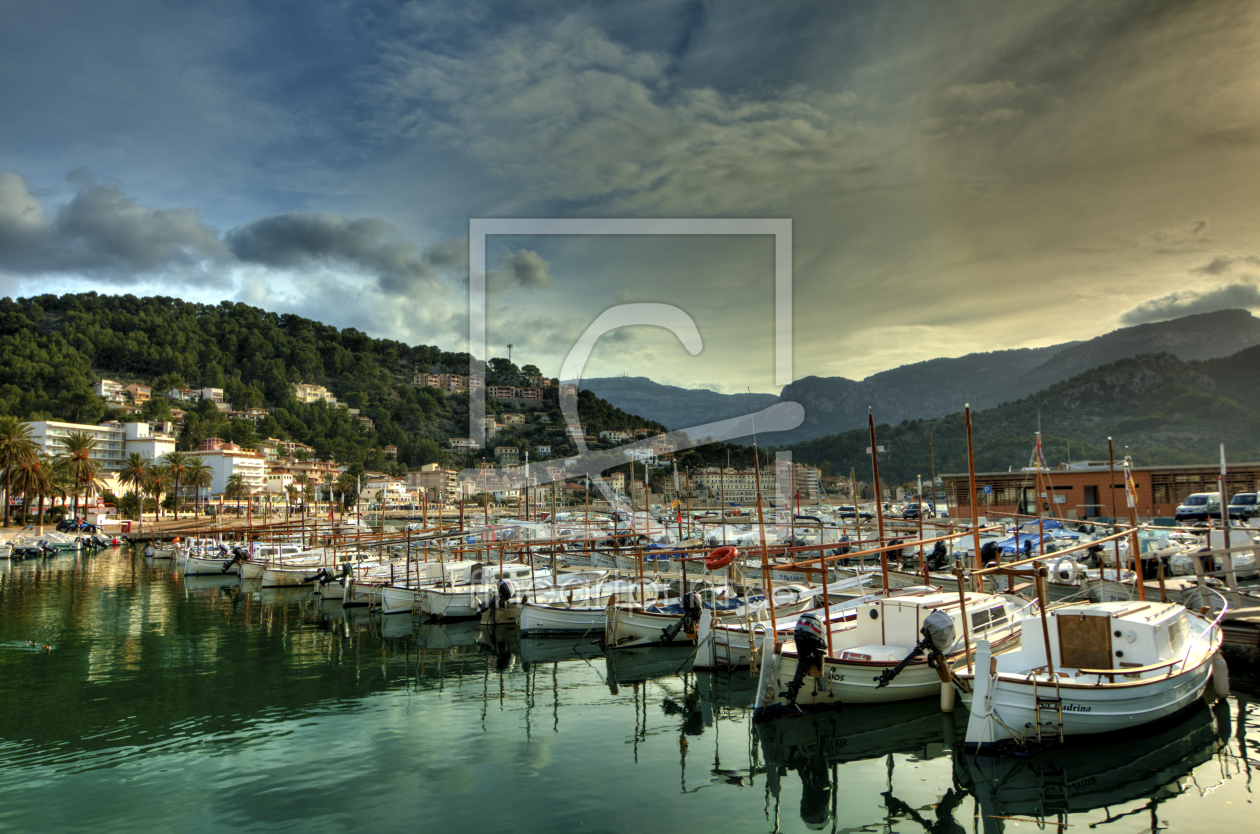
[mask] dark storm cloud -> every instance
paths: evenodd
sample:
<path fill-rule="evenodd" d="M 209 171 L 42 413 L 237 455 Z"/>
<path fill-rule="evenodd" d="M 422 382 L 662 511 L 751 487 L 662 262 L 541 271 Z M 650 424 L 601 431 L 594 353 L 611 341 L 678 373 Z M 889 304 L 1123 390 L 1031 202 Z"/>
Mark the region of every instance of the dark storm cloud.
<path fill-rule="evenodd" d="M 514 286 L 530 289 L 546 288 L 551 286 L 551 278 L 548 272 L 549 263 L 532 250 L 520 250 L 505 257 L 501 262 L 502 269 L 490 271 L 490 277 Z"/>
<path fill-rule="evenodd" d="M 41 200 L 31 192 L 24 178 L 12 172 L 0 172 L 0 268 L 16 274 L 36 275 L 46 273 L 83 272 L 124 283 L 136 280 L 138 275 L 165 266 L 185 266 L 222 258 L 227 251 L 212 229 L 202 223 L 197 212 L 190 208 L 156 209 L 138 204 L 114 184 L 98 184 L 79 172 L 69 178 L 80 186 L 76 195 L 50 218 Z"/>
<path fill-rule="evenodd" d="M 1178 291 L 1143 303 L 1123 314 L 1119 319 L 1122 324 L 1131 325 L 1168 320 L 1184 316 L 1227 309 L 1260 309 L 1260 287 L 1254 281 L 1245 280 L 1203 291 L 1191 290 Z"/>
<path fill-rule="evenodd" d="M 331 213 L 308 214 L 291 213 L 261 219 L 229 232 L 227 240 L 234 254 L 242 261 L 277 267 L 296 268 L 320 262 L 358 267 L 376 274 L 379 287 L 384 292 L 406 292 L 433 282 L 437 278 L 436 263 L 404 238 L 397 228 L 381 218 L 350 219 Z M 450 253 L 444 249 L 436 254 L 443 265 L 450 260 Z"/>

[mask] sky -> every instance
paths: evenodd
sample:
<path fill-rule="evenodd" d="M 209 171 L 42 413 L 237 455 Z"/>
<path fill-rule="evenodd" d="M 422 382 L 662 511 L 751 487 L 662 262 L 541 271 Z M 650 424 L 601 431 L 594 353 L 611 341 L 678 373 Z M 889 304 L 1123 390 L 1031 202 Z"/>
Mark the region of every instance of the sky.
<path fill-rule="evenodd" d="M 586 328 L 608 310 L 637 301 L 675 306 L 694 322 L 704 344 L 695 356 L 669 329 L 626 326 L 598 339 L 583 376 L 643 375 L 678 386 L 775 393 L 788 376 L 863 376 L 919 360 L 1091 338 L 1124 326 L 1233 306 L 1260 311 L 1260 7 L 1247 2 L 791 2 L 390 2 L 379 0 L 173 3 L 141 0 L 0 3 L 0 296 L 90 291 L 242 302 L 406 342 L 465 351 L 469 336 L 469 230 L 472 219 L 790 219 L 791 271 L 777 275 L 772 235 L 493 234 L 485 243 L 488 354 L 533 364 L 554 377 Z M 790 280 L 790 346 L 775 343 L 777 280 Z"/>

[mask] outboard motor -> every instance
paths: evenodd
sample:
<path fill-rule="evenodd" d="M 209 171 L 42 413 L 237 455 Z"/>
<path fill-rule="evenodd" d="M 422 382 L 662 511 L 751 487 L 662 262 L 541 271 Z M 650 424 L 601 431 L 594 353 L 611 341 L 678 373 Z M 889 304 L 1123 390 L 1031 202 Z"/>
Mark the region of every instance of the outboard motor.
<path fill-rule="evenodd" d="M 334 576 L 328 572 L 327 568 L 321 568 L 318 572 L 309 577 L 305 577 L 300 584 L 317 583 L 323 584 L 334 579 Z"/>
<path fill-rule="evenodd" d="M 480 608 L 479 613 L 483 613 L 488 610 L 507 608 L 509 601 L 515 594 L 514 588 L 509 580 L 501 577 L 496 584 L 496 595 L 492 597 Z"/>
<path fill-rule="evenodd" d="M 980 552 L 982 564 L 987 567 L 999 564 L 1000 560 L 1000 551 L 997 543 L 993 541 L 989 541 L 982 546 Z M 938 542 L 938 547 L 942 547 L 943 543 Z"/>
<path fill-rule="evenodd" d="M 826 650 L 826 635 L 822 620 L 817 614 L 806 612 L 798 619 L 793 633 L 798 659 L 797 666 L 792 680 L 781 695 L 785 697 L 790 705 L 794 706 L 805 677 L 811 675 L 816 677 L 821 675 L 822 663 Z"/>
<path fill-rule="evenodd" d="M 885 671 L 873 679 L 877 682 L 877 688 L 885 687 L 918 656 L 927 652 L 929 665 L 938 670 L 938 674 L 946 669 L 943 654 L 953 643 L 955 639 L 954 625 L 950 616 L 938 609 L 933 611 L 925 620 L 920 632 L 923 637 L 908 656 L 891 669 Z"/>
<path fill-rule="evenodd" d="M 938 541 L 929 555 L 929 565 L 932 570 L 942 570 L 948 567 L 949 560 L 945 543 L 942 541 Z"/>
<path fill-rule="evenodd" d="M 690 636 L 694 635 L 699 625 L 702 608 L 702 603 L 698 594 L 693 592 L 683 595 L 680 599 L 683 611 L 682 617 L 674 624 L 662 630 L 663 638 L 662 642 L 667 643 L 673 642 L 680 631 Z"/>
<path fill-rule="evenodd" d="M 240 547 L 235 547 L 231 550 L 232 558 L 224 563 L 221 573 L 225 574 L 234 566 L 245 562 L 249 560 L 249 552 Z M 220 544 L 218 549 L 225 555 L 229 554 L 228 548 L 224 545 Z"/>

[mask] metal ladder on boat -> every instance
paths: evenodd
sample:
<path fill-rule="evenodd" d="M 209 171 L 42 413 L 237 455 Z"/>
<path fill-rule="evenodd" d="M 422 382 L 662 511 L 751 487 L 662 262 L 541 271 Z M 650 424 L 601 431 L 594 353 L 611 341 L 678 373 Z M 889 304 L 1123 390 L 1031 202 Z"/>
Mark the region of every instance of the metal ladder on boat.
<path fill-rule="evenodd" d="M 1033 680 L 1034 720 L 1037 742 L 1044 743 L 1048 741 L 1062 741 L 1064 736 L 1062 702 L 1058 688 L 1058 683 L 1055 679 L 1055 689 L 1052 695 L 1043 695 L 1038 691 L 1036 678 L 1034 673 Z M 1050 711 L 1052 720 L 1048 721 L 1042 719 L 1045 711 Z"/>

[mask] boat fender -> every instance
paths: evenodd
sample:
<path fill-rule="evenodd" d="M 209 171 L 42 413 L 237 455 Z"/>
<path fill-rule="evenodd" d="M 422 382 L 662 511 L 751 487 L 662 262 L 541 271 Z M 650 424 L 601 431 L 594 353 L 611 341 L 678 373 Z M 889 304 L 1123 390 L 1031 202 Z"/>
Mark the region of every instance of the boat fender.
<path fill-rule="evenodd" d="M 796 706 L 797 699 L 805 677 L 817 671 L 817 676 L 821 674 L 823 660 L 826 650 L 826 637 L 822 621 L 818 615 L 811 612 L 804 612 L 798 620 L 793 633 L 798 659 L 797 666 L 792 680 L 780 696 L 785 697 L 789 705 Z"/>
<path fill-rule="evenodd" d="M 951 713 L 955 707 L 956 692 L 952 680 L 941 682 L 940 703 L 940 708 L 943 713 Z"/>
<path fill-rule="evenodd" d="M 1227 664 L 1219 650 L 1214 656 L 1212 662 L 1212 682 L 1213 688 L 1217 696 L 1224 698 L 1228 696 L 1230 691 L 1229 675 Z"/>
<path fill-rule="evenodd" d="M 736 549 L 731 546 L 724 546 L 713 551 L 705 558 L 704 563 L 707 570 L 714 571 L 721 570 L 733 562 L 737 555 Z"/>
<path fill-rule="evenodd" d="M 1075 584 L 1079 575 L 1079 564 L 1070 557 L 1064 556 L 1055 562 L 1052 571 L 1055 578 L 1060 582 L 1064 584 Z"/>

